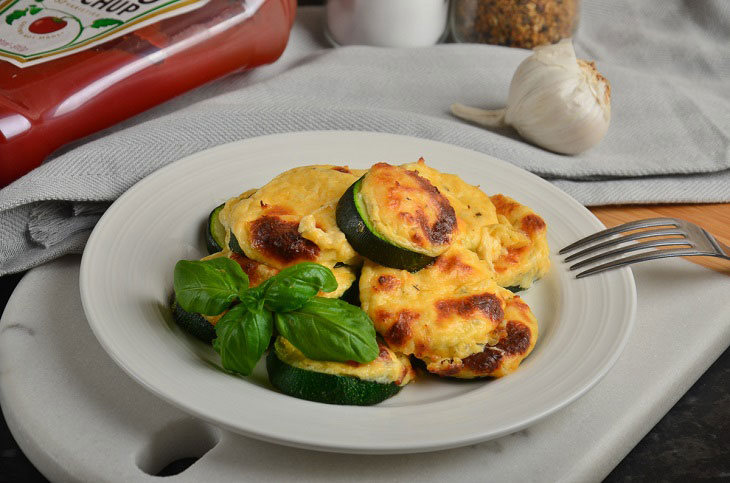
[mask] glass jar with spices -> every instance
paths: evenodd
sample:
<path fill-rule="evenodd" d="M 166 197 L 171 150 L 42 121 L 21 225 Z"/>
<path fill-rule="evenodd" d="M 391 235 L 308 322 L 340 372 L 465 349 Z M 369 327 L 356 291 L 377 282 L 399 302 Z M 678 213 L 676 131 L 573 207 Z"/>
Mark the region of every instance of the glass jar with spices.
<path fill-rule="evenodd" d="M 484 43 L 531 49 L 540 45 L 555 43 L 564 38 L 571 37 L 578 26 L 580 0 L 451 0 L 450 25 L 452 36 L 456 42 Z"/>

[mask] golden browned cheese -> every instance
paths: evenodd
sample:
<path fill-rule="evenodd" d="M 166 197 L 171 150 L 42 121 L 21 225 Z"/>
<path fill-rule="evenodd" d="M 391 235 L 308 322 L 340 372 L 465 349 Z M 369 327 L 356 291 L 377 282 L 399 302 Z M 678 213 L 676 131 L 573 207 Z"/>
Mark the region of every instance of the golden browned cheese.
<path fill-rule="evenodd" d="M 294 168 L 281 174 L 247 198 L 229 200 L 220 214 L 222 224 L 235 235 L 246 256 L 280 269 L 306 260 L 321 263 L 350 262 L 358 256 L 347 243 L 334 220 L 334 210 L 325 208 L 336 203 L 347 188 L 358 179 L 363 171 L 351 171 L 347 168 L 323 165 Z M 320 246 L 309 238 L 319 238 L 319 242 L 328 236 L 337 238 L 341 235 L 341 243 L 328 248 Z M 300 231 L 300 221 L 309 216 L 304 228 L 310 237 L 306 238 Z"/>
<path fill-rule="evenodd" d="M 477 186 L 470 185 L 457 176 L 452 174 L 443 173 L 426 165 L 422 157 L 418 162 L 402 165 L 405 169 L 417 172 L 420 176 L 430 181 L 448 200 L 455 212 L 457 219 L 457 229 L 456 236 L 452 243 L 459 243 L 472 250 L 476 250 L 479 245 L 483 229 L 498 222 L 496 211 L 494 206 L 488 196 Z"/>
<path fill-rule="evenodd" d="M 497 284 L 504 287 L 517 286 L 527 288 L 536 280 L 544 276 L 550 268 L 549 250 L 547 240 L 547 227 L 543 219 L 529 208 L 504 195 L 499 194 L 491 197 L 492 202 L 495 207 L 499 223 L 491 226 L 484 232 L 477 252 L 481 258 L 490 262 L 495 272 Z"/>
<path fill-rule="evenodd" d="M 325 296 L 338 297 L 355 281 L 355 275 L 350 265 L 359 265 L 362 259 L 351 247 L 335 222 L 335 210 L 337 202 L 347 188 L 355 182 L 365 171 L 338 166 L 319 165 L 294 168 L 281 174 L 253 193 L 249 192 L 227 201 L 219 216 L 221 222 L 226 229 L 226 246 L 230 240 L 231 234 L 235 236 L 246 258 L 277 271 L 286 267 L 307 261 L 319 263 L 331 269 L 338 281 L 338 290 Z M 338 262 L 349 266 L 334 267 Z"/>
<path fill-rule="evenodd" d="M 379 354 L 373 361 L 366 363 L 321 361 L 309 359 L 286 339 L 280 336 L 276 339 L 275 346 L 277 353 L 282 361 L 294 367 L 305 370 L 334 375 L 356 377 L 362 380 L 377 382 L 383 384 L 393 383 L 403 386 L 412 381 L 415 377 L 415 373 L 407 357 L 395 353 L 382 342 L 378 340 Z"/>
<path fill-rule="evenodd" d="M 529 208 L 503 195 L 487 196 L 479 187 L 470 185 L 455 175 L 442 173 L 426 165 L 422 158 L 416 163 L 402 165 L 405 169 L 417 172 L 420 176 L 429 180 L 449 201 L 457 216 L 457 229 L 452 244 L 459 244 L 477 253 L 481 259 L 486 261 L 494 271 L 497 284 L 503 287 L 519 286 L 527 289 L 533 282 L 546 274 L 550 266 L 547 238 L 547 229 L 544 220 Z"/>
<path fill-rule="evenodd" d="M 487 264 L 478 258 L 476 254 L 460 246 L 454 246 L 428 266 L 415 273 L 383 267 L 367 260 L 363 267 L 360 282 L 360 291 L 362 307 L 373 321 L 376 329 L 384 338 L 391 348 L 404 354 L 412 354 L 419 358 L 463 358 L 480 351 L 492 340 L 492 333 L 502 321 L 506 296 L 511 296 L 510 292 L 497 287 Z"/>
<path fill-rule="evenodd" d="M 373 229 L 384 238 L 394 244 L 412 251 L 432 256 L 436 256 L 446 251 L 454 238 L 457 228 L 456 214 L 448 199 L 427 179 L 421 176 L 415 171 L 383 163 L 372 165 L 362 183 L 359 195 L 359 200 Z"/>
<path fill-rule="evenodd" d="M 226 245 L 233 232 L 246 256 L 225 251 L 221 255 L 238 261 L 254 287 L 283 268 L 304 261 L 313 261 L 331 268 L 338 282 L 338 291 L 320 296 L 339 297 L 356 278 L 354 267 L 364 263 L 359 284 L 361 304 L 388 346 L 381 343 L 381 357 L 368 364 L 311 361 L 283 339 L 277 340 L 294 366 L 326 373 L 356 376 L 369 381 L 407 383 L 414 375 L 407 356 L 412 355 L 424 361 L 429 372 L 455 378 L 500 377 L 514 371 L 534 347 L 538 334 L 537 321 L 524 300 L 501 287 L 518 286 L 526 288 L 550 269 L 545 221 L 529 208 L 504 195 L 489 196 L 455 175 L 442 173 L 430 167 L 423 160 L 398 167 L 382 163 L 372 166 L 363 182 L 360 201 L 377 233 L 405 248 L 437 257 L 433 263 L 415 273 L 384 267 L 357 255 L 337 226 L 334 212 L 341 195 L 365 172 L 334 166 L 305 166 L 282 173 L 265 186 L 229 200 L 220 215 L 227 232 Z"/>
<path fill-rule="evenodd" d="M 503 319 L 493 334 L 493 341 L 486 345 L 481 352 L 472 354 L 465 358 L 439 359 L 427 359 L 427 371 L 444 376 L 469 379 L 479 377 L 502 377 L 515 371 L 523 360 L 534 348 L 538 335 L 538 324 L 528 305 L 517 295 L 511 296 L 507 295 Z"/>

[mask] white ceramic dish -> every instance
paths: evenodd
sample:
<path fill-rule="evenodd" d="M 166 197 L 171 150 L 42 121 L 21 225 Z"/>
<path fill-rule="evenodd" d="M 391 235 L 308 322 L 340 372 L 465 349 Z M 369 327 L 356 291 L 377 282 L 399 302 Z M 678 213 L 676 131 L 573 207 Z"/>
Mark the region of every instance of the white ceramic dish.
<path fill-rule="evenodd" d="M 198 259 L 205 254 L 202 226 L 207 215 L 214 206 L 249 188 L 261 186 L 277 174 L 292 167 L 310 164 L 336 164 L 362 168 L 383 160 L 396 164 L 414 161 L 422 156 L 435 168 L 456 174 L 490 194 L 502 192 L 535 209 L 547 222 L 551 252 L 604 226 L 587 209 L 547 182 L 512 165 L 480 153 L 428 140 L 388 134 L 356 132 L 306 132 L 267 136 L 216 147 L 171 164 L 140 181 L 112 205 L 93 231 L 82 259 L 80 281 L 81 299 L 92 330 L 109 355 L 132 377 L 158 396 L 190 413 L 229 430 L 276 443 L 326 451 L 380 454 L 432 451 L 475 443 L 517 431 L 568 405 L 598 382 L 618 358 L 631 332 L 636 308 L 636 291 L 631 271 L 624 268 L 577 281 L 556 256 L 550 274 L 523 294 L 539 320 L 540 336 L 535 349 L 515 374 L 493 381 L 456 381 L 434 378 L 419 379 L 385 402 L 373 407 L 334 406 L 290 398 L 271 389 L 262 363 L 249 379 L 222 372 L 216 352 L 178 330 L 166 308 L 172 285 L 172 271 L 177 259 Z"/>

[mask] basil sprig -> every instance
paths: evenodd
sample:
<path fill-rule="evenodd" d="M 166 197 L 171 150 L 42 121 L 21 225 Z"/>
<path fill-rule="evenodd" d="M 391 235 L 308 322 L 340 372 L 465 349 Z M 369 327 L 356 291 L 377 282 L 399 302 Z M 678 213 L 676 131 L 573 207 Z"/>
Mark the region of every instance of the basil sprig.
<path fill-rule="evenodd" d="M 275 328 L 307 357 L 314 360 L 370 362 L 378 356 L 378 350 L 373 323 L 362 310 L 341 300 L 315 296 L 321 291 L 332 292 L 337 288 L 337 282 L 330 269 L 319 264 L 307 262 L 288 267 L 255 288 L 248 288 L 248 278 L 239 265 L 231 259 L 222 257 L 204 261 L 178 261 L 174 273 L 174 288 L 179 305 L 187 311 L 210 315 L 218 315 L 228 310 L 215 325 L 216 338 L 213 342 L 214 349 L 220 354 L 223 368 L 248 376 L 268 346 Z"/>

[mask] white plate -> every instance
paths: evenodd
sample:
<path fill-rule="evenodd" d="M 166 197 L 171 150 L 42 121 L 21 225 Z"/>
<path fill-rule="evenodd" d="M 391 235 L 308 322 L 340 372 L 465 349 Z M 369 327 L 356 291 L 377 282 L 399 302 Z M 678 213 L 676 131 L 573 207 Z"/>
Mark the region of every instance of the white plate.
<path fill-rule="evenodd" d="M 636 295 L 633 275 L 626 268 L 576 281 L 556 255 L 550 273 L 523 295 L 539 319 L 540 335 L 534 351 L 515 374 L 493 381 L 455 381 L 428 377 L 407 386 L 396 396 L 374 407 L 333 406 L 296 399 L 278 393 L 269 386 L 262 363 L 249 379 L 222 372 L 216 352 L 178 330 L 167 308 L 174 264 L 180 259 L 198 259 L 205 254 L 202 226 L 212 207 L 250 188 L 261 186 L 277 174 L 292 167 L 311 164 L 336 164 L 364 168 L 382 160 L 397 164 L 415 161 L 422 155 L 432 167 L 459 175 L 468 182 L 480 185 L 487 194 L 504 193 L 535 209 L 547 222 L 552 256 L 558 248 L 604 227 L 587 209 L 551 184 L 512 165 L 480 153 L 432 141 L 396 135 L 359 132 L 306 132 L 261 137 L 220 146 L 180 160 L 146 177 L 117 200 L 100 220 L 89 240 L 81 263 L 80 288 L 84 310 L 94 333 L 109 355 L 131 376 L 155 394 L 190 413 L 232 431 L 276 443 L 328 451 L 381 454 L 431 451 L 475 443 L 520 430 L 577 399 L 603 377 L 622 352 L 634 322 Z"/>

